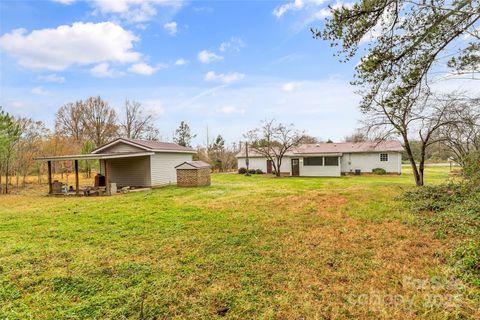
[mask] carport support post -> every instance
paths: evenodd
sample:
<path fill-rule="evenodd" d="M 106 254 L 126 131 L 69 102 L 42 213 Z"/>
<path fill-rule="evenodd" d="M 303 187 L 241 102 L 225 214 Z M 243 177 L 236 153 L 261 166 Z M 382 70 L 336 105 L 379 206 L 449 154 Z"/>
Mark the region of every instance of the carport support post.
<path fill-rule="evenodd" d="M 104 162 L 105 178 L 106 191 L 107 195 L 110 195 L 109 181 L 108 172 L 108 168 L 107 161 L 105 158 Z"/>
<path fill-rule="evenodd" d="M 47 161 L 48 175 L 49 194 L 52 194 L 53 190 L 52 183 L 52 172 L 51 161 Z"/>
<path fill-rule="evenodd" d="M 75 159 L 74 161 L 75 169 L 75 173 L 76 189 L 76 195 L 80 194 L 79 193 L 79 175 L 78 170 L 79 172 L 78 167 L 78 159 Z"/>

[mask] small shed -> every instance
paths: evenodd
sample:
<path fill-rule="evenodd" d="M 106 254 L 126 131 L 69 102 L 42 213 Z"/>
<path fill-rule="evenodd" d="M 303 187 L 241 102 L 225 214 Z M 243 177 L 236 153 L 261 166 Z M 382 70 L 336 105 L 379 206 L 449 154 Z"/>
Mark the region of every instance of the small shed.
<path fill-rule="evenodd" d="M 186 161 L 181 164 L 175 167 L 177 174 L 177 185 L 181 187 L 186 187 L 209 186 L 211 183 L 211 167 L 209 164 L 202 161 Z"/>

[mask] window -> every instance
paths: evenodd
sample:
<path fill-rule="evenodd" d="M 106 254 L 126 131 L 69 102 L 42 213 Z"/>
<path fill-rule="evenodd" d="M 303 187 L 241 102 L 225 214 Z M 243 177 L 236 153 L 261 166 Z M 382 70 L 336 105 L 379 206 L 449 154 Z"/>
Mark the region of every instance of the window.
<path fill-rule="evenodd" d="M 305 157 L 303 162 L 304 166 L 322 166 L 323 164 L 323 158 L 321 157 Z"/>
<path fill-rule="evenodd" d="M 338 166 L 339 164 L 338 157 L 325 157 L 325 166 Z"/>
<path fill-rule="evenodd" d="M 388 161 L 388 154 L 386 154 L 382 153 L 381 155 L 380 153 L 380 161 L 384 162 L 387 161 Z"/>

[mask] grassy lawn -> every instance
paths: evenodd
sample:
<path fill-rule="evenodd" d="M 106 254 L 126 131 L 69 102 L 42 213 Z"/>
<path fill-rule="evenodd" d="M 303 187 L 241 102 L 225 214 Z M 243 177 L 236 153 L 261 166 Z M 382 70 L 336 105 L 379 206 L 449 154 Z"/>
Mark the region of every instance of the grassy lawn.
<path fill-rule="evenodd" d="M 416 224 L 416 216 L 406 211 L 394 198 L 404 190 L 413 188 L 413 177 L 407 173 L 401 176 L 372 176 L 329 178 L 277 178 L 228 174 L 213 175 L 212 187 L 184 189 L 172 187 L 111 197 L 71 198 L 55 198 L 35 195 L 5 196 L 0 199 L 0 319 L 42 319 L 87 318 L 110 319 L 134 318 L 141 319 L 188 318 L 277 319 L 392 318 L 399 319 L 420 318 L 475 317 L 477 310 L 462 298 L 459 304 L 430 303 L 431 295 L 461 294 L 461 288 L 418 285 L 435 275 L 442 274 L 445 263 L 444 257 L 451 245 L 449 239 L 434 239 L 432 230 Z M 448 168 L 428 168 L 427 183 L 438 183 L 448 179 Z"/>

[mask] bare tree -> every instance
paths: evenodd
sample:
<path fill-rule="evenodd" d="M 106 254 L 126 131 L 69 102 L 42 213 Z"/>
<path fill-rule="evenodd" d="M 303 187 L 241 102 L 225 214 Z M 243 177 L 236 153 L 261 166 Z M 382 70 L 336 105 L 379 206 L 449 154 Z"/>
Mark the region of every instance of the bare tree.
<path fill-rule="evenodd" d="M 16 121 L 20 127 L 20 137 L 16 149 L 16 158 L 17 186 L 18 188 L 18 175 L 21 175 L 23 179 L 22 185 L 25 186 L 26 181 L 26 177 L 31 171 L 36 162 L 32 159 L 41 154 L 42 142 L 48 136 L 49 132 L 42 121 L 37 121 L 27 118 L 21 118 Z"/>
<path fill-rule="evenodd" d="M 357 129 L 351 134 L 345 137 L 344 140 L 346 142 L 357 143 L 364 142 L 368 141 L 368 137 L 366 133 L 359 129 Z"/>
<path fill-rule="evenodd" d="M 315 144 L 323 142 L 318 138 L 317 137 L 306 134 L 304 134 L 302 138 L 302 143 L 309 144 Z"/>
<path fill-rule="evenodd" d="M 282 160 L 285 154 L 293 148 L 301 143 L 304 135 L 304 132 L 299 131 L 294 128 L 293 124 L 286 125 L 279 123 L 278 124 L 273 120 L 266 120 L 261 123 L 261 126 L 246 133 L 245 135 L 251 148 L 271 161 L 277 177 L 280 176 Z"/>
<path fill-rule="evenodd" d="M 56 115 L 55 124 L 55 128 L 57 132 L 65 136 L 73 138 L 78 145 L 84 140 L 85 129 L 84 124 L 84 103 L 80 100 L 73 103 L 68 103 L 64 105 L 57 111 Z"/>
<path fill-rule="evenodd" d="M 91 97 L 84 101 L 83 124 L 85 131 L 85 133 L 89 140 L 93 142 L 96 147 L 101 146 L 118 135 L 117 116 L 115 110 L 110 107 L 106 101 L 102 100 L 100 96 L 95 97 Z"/>
<path fill-rule="evenodd" d="M 422 90 L 410 95 L 404 96 L 400 104 L 392 104 L 379 101 L 362 110 L 366 116 L 365 124 L 368 135 L 373 133 L 377 140 L 382 140 L 393 136 L 397 136 L 401 137 L 407 156 L 412 168 L 416 185 L 419 186 L 424 186 L 424 175 L 425 161 L 427 154 L 427 149 L 432 145 L 444 140 L 439 133 L 441 128 L 458 121 L 451 111 L 451 104 L 443 103 L 441 99 L 433 96 L 429 91 Z M 419 151 L 420 153 L 418 164 L 415 158 L 412 146 L 412 134 L 420 141 Z"/>
<path fill-rule="evenodd" d="M 450 105 L 451 111 L 457 119 L 458 121 L 453 122 L 446 126 L 442 127 L 440 134 L 443 138 L 443 143 L 453 154 L 455 161 L 465 167 L 472 153 L 476 153 L 480 154 L 480 99 L 477 98 L 473 99 L 459 95 L 449 95 L 444 102 L 445 103 Z"/>
<path fill-rule="evenodd" d="M 158 140 L 159 136 L 159 131 L 155 127 L 153 121 L 153 116 L 145 113 L 140 103 L 136 101 L 125 100 L 125 117 L 124 121 L 120 124 L 121 134 L 127 138 L 132 139 L 137 139 Z"/>

